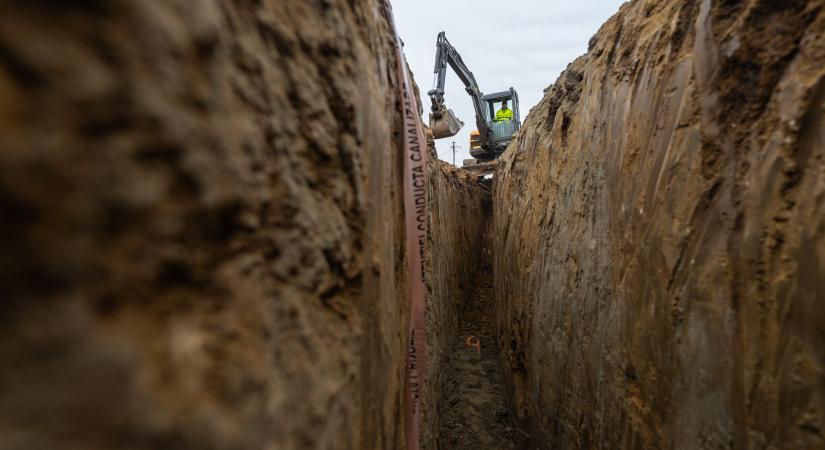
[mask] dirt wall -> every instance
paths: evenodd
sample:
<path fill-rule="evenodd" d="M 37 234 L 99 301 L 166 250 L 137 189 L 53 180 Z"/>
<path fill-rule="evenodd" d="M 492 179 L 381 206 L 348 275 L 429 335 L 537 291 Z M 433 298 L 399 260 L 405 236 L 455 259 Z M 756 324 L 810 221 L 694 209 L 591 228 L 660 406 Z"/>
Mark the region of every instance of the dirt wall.
<path fill-rule="evenodd" d="M 428 345 L 426 374 L 422 405 L 424 415 L 422 421 L 422 449 L 438 449 L 439 428 L 443 419 L 441 415 L 445 408 L 444 402 L 449 360 L 456 356 L 450 353 L 455 347 L 455 341 L 462 338 L 458 334 L 458 321 L 460 309 L 470 300 L 469 296 L 480 272 L 487 229 L 492 218 L 490 214 L 490 186 L 478 181 L 477 177 L 436 159 L 434 143 L 430 139 L 429 180 L 429 202 L 430 210 L 428 236 L 428 253 L 426 258 L 427 304 L 426 320 Z"/>
<path fill-rule="evenodd" d="M 0 448 L 9 449 L 58 448 L 341 449 L 402 448 L 403 368 L 408 322 L 402 221 L 400 123 L 393 35 L 384 1 L 115 1 L 1 3 L 0 10 L 0 315 L 4 334 L 0 344 Z"/>
<path fill-rule="evenodd" d="M 496 295 L 513 407 L 518 413 L 521 433 L 537 448 L 667 449 L 754 448 L 825 449 L 825 315 L 825 76 L 825 9 L 822 1 L 740 1 L 635 0 L 625 5 L 591 40 L 588 53 L 570 65 L 528 117 L 523 130 L 499 162 L 494 189 Z"/>

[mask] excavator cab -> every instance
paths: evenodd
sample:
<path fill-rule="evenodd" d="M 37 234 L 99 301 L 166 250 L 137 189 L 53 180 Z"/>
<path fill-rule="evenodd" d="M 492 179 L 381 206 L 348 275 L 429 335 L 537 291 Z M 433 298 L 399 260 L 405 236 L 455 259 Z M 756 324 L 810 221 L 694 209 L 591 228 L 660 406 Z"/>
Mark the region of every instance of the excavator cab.
<path fill-rule="evenodd" d="M 470 135 L 470 155 L 481 160 L 492 160 L 505 150 L 510 141 L 521 126 L 518 95 L 514 89 L 510 88 L 509 90 L 486 95 L 481 98 L 483 121 L 487 125 L 488 133 L 487 142 L 484 142 L 479 130 L 472 131 Z M 452 110 L 442 107 L 438 114 L 430 114 L 430 123 L 435 139 L 454 136 L 465 124 L 455 116 Z M 505 101 L 513 112 L 511 120 L 496 120 L 497 112 L 502 109 L 502 105 Z"/>
<path fill-rule="evenodd" d="M 471 131 L 469 146 L 471 156 L 477 159 L 484 160 L 493 159 L 505 150 L 510 141 L 521 126 L 518 95 L 512 87 L 510 90 L 484 95 L 482 99 L 484 120 L 490 131 L 487 145 L 483 145 L 481 134 L 478 130 Z M 502 109 L 502 104 L 506 100 L 509 109 L 513 110 L 513 118 L 509 120 L 495 120 L 497 112 Z"/>
<path fill-rule="evenodd" d="M 492 132 L 491 139 L 493 144 L 499 144 L 510 141 L 517 130 L 520 128 L 520 121 L 518 95 L 512 87 L 510 90 L 482 96 L 483 103 L 485 106 L 485 118 Z M 510 120 L 495 121 L 496 114 L 502 107 L 502 103 L 506 101 L 513 114 L 513 118 Z"/>

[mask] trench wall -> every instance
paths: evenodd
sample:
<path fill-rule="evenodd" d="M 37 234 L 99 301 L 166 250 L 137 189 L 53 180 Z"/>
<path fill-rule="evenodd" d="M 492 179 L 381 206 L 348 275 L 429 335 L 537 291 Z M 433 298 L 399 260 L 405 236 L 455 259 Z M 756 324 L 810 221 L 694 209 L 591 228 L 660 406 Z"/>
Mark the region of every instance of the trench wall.
<path fill-rule="evenodd" d="M 0 345 L 0 447 L 7 449 L 58 448 L 340 449 L 403 448 L 403 371 L 408 327 L 401 174 L 400 115 L 394 38 L 385 1 L 126 1 L 4 2 L 0 5 L 0 319 L 4 333 Z"/>
<path fill-rule="evenodd" d="M 449 352 L 458 336 L 458 318 L 481 268 L 485 240 L 490 221 L 490 187 L 470 174 L 436 158 L 434 144 L 430 136 L 429 182 L 429 201 L 430 211 L 426 261 L 428 294 L 426 319 L 428 347 L 427 356 L 427 368 L 422 405 L 424 414 L 422 421 L 422 449 L 436 449 L 443 405 L 444 392 L 449 359 L 453 357 Z"/>
<path fill-rule="evenodd" d="M 525 126 L 498 163 L 494 189 L 494 228 L 495 288 L 508 382 L 519 428 L 536 448 L 666 449 L 754 448 L 825 449 L 825 315 L 825 98 L 825 9 L 822 1 L 635 1 L 627 3 L 591 40 L 587 54 L 571 64 L 527 118 Z"/>

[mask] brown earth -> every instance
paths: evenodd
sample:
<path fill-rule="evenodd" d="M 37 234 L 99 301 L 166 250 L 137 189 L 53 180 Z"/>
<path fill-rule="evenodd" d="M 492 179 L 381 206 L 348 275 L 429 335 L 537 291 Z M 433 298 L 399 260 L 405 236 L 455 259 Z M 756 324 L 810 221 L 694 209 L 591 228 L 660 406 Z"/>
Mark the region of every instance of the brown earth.
<path fill-rule="evenodd" d="M 4 333 L 0 348 L 0 449 L 182 448 L 215 449 L 402 448 L 403 364 L 408 319 L 402 221 L 400 119 L 395 41 L 386 1 L 131 1 L 38 2 L 0 2 L 0 316 Z"/>
<path fill-rule="evenodd" d="M 409 320 L 403 214 L 401 117 L 395 39 L 387 0 L 141 2 L 134 0 L 68 2 L 0 2 L 0 326 L 0 449 L 128 449 L 404 449 L 404 363 Z M 498 167 L 493 189 L 472 175 L 437 161 L 430 143 L 427 281 L 427 361 L 422 396 L 422 441 L 427 449 L 579 448 L 584 449 L 825 448 L 825 6 L 825 0 L 633 0 L 608 22 L 534 109 Z M 481 355 L 464 343 L 468 334 L 481 338 Z"/>
<path fill-rule="evenodd" d="M 825 8 L 822 0 L 767 1 L 636 0 L 628 3 L 591 39 L 589 52 L 572 64 L 529 115 L 523 130 L 499 162 L 494 190 L 494 246 L 496 293 L 507 364 L 508 396 L 521 426 L 530 431 L 529 448 L 616 449 L 825 448 L 825 121 Z"/>
<path fill-rule="evenodd" d="M 458 339 L 462 305 L 479 277 L 484 257 L 485 238 L 490 222 L 490 187 L 486 184 L 478 183 L 475 177 L 446 163 L 437 160 L 433 141 L 430 136 L 430 161 L 428 252 L 426 260 L 427 298 L 426 325 L 428 342 L 424 391 L 422 401 L 422 446 L 426 449 L 449 448 L 438 444 L 443 437 L 440 431 L 442 422 L 449 419 L 450 413 L 445 401 L 451 388 L 450 364 L 454 359 L 454 342 Z"/>
<path fill-rule="evenodd" d="M 4 338 L 0 347 L 0 448 L 276 448 L 403 448 L 403 374 L 408 322 L 401 178 L 402 154 L 395 41 L 386 1 L 335 2 L 139 2 L 113 2 L 0 4 L 0 227 L 0 291 Z M 490 190 L 468 175 L 435 160 L 429 164 L 431 205 L 428 266 L 429 373 L 423 392 L 425 441 L 437 437 L 447 343 L 458 332 L 455 299 L 461 297 L 478 271 Z"/>
<path fill-rule="evenodd" d="M 513 434 L 525 432 L 511 428 L 505 399 L 504 376 L 500 357 L 497 328 L 495 317 L 496 312 L 493 288 L 493 273 L 490 261 L 491 256 L 488 248 L 484 255 L 485 261 L 468 296 L 461 304 L 459 315 L 459 334 L 449 345 L 450 362 L 446 371 L 447 382 L 443 400 L 444 408 L 439 436 L 439 445 L 433 448 L 456 450 L 477 450 L 482 449 L 513 450 Z"/>

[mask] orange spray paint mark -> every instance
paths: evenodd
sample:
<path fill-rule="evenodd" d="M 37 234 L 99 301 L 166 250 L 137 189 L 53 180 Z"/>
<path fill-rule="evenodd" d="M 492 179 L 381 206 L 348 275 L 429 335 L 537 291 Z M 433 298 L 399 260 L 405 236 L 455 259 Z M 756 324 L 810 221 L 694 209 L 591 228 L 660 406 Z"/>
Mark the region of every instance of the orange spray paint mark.
<path fill-rule="evenodd" d="M 480 338 L 473 336 L 468 336 L 465 341 L 465 344 L 470 347 L 475 347 L 480 355 L 481 355 L 480 344 Z"/>

